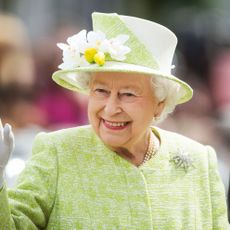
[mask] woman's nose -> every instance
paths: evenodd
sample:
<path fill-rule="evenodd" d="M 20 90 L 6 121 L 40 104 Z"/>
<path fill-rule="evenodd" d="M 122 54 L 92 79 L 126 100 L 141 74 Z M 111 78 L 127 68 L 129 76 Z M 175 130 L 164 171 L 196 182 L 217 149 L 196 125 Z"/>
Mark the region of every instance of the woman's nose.
<path fill-rule="evenodd" d="M 104 111 L 105 111 L 107 115 L 111 116 L 121 112 L 122 110 L 120 102 L 118 96 L 114 95 L 110 95 L 106 102 L 104 109 Z"/>

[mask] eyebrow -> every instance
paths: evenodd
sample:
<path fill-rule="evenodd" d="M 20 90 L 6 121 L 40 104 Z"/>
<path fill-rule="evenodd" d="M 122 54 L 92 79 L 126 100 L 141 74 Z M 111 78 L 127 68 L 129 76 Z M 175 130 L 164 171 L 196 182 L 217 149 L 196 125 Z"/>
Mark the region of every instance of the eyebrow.
<path fill-rule="evenodd" d="M 89 84 L 89 88 L 91 88 L 96 85 L 103 86 L 105 87 L 107 85 L 101 81 L 99 81 L 94 79 L 92 80 L 91 80 Z"/>
<path fill-rule="evenodd" d="M 105 83 L 101 82 L 97 82 L 99 81 L 95 82 L 97 81 L 91 83 L 90 88 L 99 87 L 108 88 L 108 87 Z"/>
<path fill-rule="evenodd" d="M 141 88 L 131 84 L 132 85 L 127 85 L 119 89 L 122 90 L 131 90 L 137 92 L 135 93 L 140 93 L 144 91 L 141 89 Z M 98 80 L 94 80 L 93 82 L 92 80 L 92 84 L 101 86 L 108 87 L 108 85 L 102 81 Z"/>
<path fill-rule="evenodd" d="M 121 91 L 124 90 L 130 90 L 131 91 L 139 94 L 143 92 L 143 90 L 141 90 L 141 88 L 133 86 L 127 86 L 125 87 L 124 87 L 120 89 Z"/>

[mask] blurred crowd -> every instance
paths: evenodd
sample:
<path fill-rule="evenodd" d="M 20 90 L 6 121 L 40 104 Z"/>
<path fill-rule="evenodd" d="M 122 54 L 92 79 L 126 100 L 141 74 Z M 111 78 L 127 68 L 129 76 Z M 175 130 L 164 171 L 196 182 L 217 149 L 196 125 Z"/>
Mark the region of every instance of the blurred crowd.
<path fill-rule="evenodd" d="M 13 185 L 17 176 L 23 170 L 26 160 L 30 157 L 33 140 L 36 134 L 41 131 L 48 131 L 68 127 L 86 124 L 88 123 L 87 116 L 87 97 L 65 90 L 53 83 L 51 76 L 61 61 L 61 55 L 56 46 L 57 41 L 65 40 L 68 33 L 74 33 L 72 28 L 60 30 L 54 35 L 50 41 L 46 39 L 42 40 L 34 46 L 30 43 L 26 29 L 22 21 L 13 15 L 1 13 L 0 18 L 0 116 L 3 123 L 10 123 L 13 128 L 16 143 L 14 152 L 6 170 L 6 174 L 9 186 Z M 78 29 L 74 28 L 75 32 Z"/>
<path fill-rule="evenodd" d="M 12 125 L 15 135 L 16 145 L 15 150 L 8 165 L 6 174 L 9 186 L 13 185 L 17 176 L 24 167 L 26 161 L 30 155 L 34 136 L 41 131 L 48 131 L 62 128 L 87 124 L 87 97 L 75 93 L 61 88 L 52 82 L 51 76 L 61 62 L 61 52 L 56 48 L 56 43 L 65 41 L 68 36 L 78 32 L 78 28 L 70 27 L 66 26 L 58 29 L 47 39 L 40 39 L 34 45 L 30 42 L 24 25 L 21 20 L 12 15 L 0 13 L 0 116 L 4 124 L 7 122 Z M 230 148 L 230 46 L 226 45 L 211 47 L 206 47 L 206 40 L 198 39 L 193 35 L 189 34 L 185 35 L 179 35 L 179 48 L 176 54 L 175 62 L 176 66 L 176 76 L 182 76 L 194 89 L 194 97 L 189 103 L 177 107 L 173 114 L 168 117 L 160 126 L 171 131 L 175 131 L 192 138 L 204 144 L 212 145 L 216 149 L 219 164 L 219 168 L 227 193 L 229 188 Z"/>

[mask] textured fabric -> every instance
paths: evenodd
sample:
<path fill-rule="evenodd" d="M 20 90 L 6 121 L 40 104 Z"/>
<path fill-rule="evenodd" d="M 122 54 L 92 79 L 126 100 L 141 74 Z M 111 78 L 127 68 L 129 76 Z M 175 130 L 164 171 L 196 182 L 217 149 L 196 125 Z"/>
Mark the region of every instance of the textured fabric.
<path fill-rule="evenodd" d="M 153 129 L 161 139 L 161 147 L 155 156 L 145 164 L 138 168 L 104 146 L 89 126 L 67 129 L 47 134 L 39 134 L 34 143 L 32 158 L 19 178 L 17 187 L 6 192 L 6 186 L 0 192 L 0 229 L 18 229 L 22 230 L 39 229 L 59 229 L 63 230 L 82 229 L 131 229 L 148 230 L 152 229 L 161 230 L 183 229 L 188 230 L 207 230 L 211 229 L 220 230 L 230 229 L 227 218 L 226 204 L 224 190 L 217 168 L 216 156 L 214 150 L 210 147 L 206 147 L 180 135 L 158 129 Z M 189 168 L 187 172 L 180 167 L 177 167 L 170 159 L 180 150 L 189 153 L 193 160 L 193 167 Z"/>
<path fill-rule="evenodd" d="M 150 51 L 147 48 L 135 35 L 126 25 L 118 15 L 119 14 L 112 13 L 114 14 L 94 13 L 92 15 L 93 26 L 93 30 L 96 31 L 103 31 L 107 38 L 111 38 L 115 37 L 119 34 L 124 34 L 129 36 L 129 40 L 125 43 L 131 50 L 131 52 L 127 54 L 127 58 L 125 59 L 125 63 L 135 64 L 137 65 L 144 66 L 155 69 L 159 70 L 159 66 L 157 62 L 154 58 Z M 144 27 L 144 22 L 143 25 Z"/>
<path fill-rule="evenodd" d="M 0 166 L 0 189 L 3 185 L 3 181 L 4 181 L 3 177 L 4 173 L 4 171 Z"/>

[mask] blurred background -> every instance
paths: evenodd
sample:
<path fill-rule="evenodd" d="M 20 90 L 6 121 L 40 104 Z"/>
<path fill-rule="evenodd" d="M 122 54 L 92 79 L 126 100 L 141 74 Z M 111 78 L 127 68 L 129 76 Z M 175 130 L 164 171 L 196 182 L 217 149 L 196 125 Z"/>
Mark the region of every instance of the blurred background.
<path fill-rule="evenodd" d="M 0 116 L 4 122 L 12 124 L 16 138 L 16 148 L 8 166 L 6 174 L 9 186 L 13 185 L 17 176 L 24 167 L 26 161 L 31 153 L 31 148 L 34 136 L 42 130 L 48 131 L 67 127 L 87 124 L 87 97 L 76 94 L 63 89 L 52 82 L 51 76 L 61 62 L 61 52 L 56 46 L 56 42 L 65 42 L 67 37 L 76 33 L 85 28 L 91 31 L 91 15 L 92 11 L 107 12 L 115 12 L 122 14 L 140 17 L 155 21 L 166 26 L 175 32 L 178 38 L 178 44 L 174 61 L 175 67 L 174 74 L 189 83 L 194 89 L 194 97 L 189 103 L 177 107 L 174 113 L 167 118 L 160 126 L 169 130 L 175 131 L 190 137 L 202 143 L 211 145 L 216 149 L 219 163 L 219 168 L 227 193 L 229 189 L 230 147 L 230 19 L 229 15 L 230 7 L 230 0 L 167 0 L 163 1 L 157 0 L 62 0 L 0 0 Z"/>

